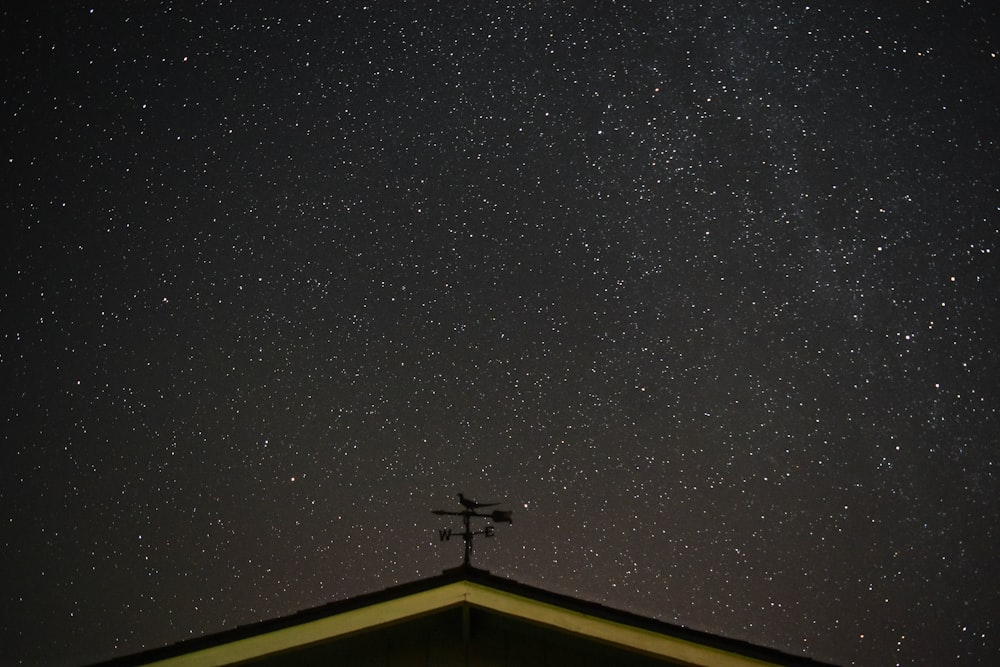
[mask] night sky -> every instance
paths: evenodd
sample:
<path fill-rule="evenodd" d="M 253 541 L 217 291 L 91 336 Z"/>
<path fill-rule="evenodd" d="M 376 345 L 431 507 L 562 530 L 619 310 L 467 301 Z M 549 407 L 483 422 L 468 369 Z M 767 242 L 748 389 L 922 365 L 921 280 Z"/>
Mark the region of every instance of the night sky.
<path fill-rule="evenodd" d="M 996 664 L 1000 661 L 998 256 L 1000 252 L 1000 13 L 989 1 L 882 3 L 399 3 L 21 3 L 0 11 L 3 253 L 0 328 L 3 399 L 0 459 L 0 664 L 73 667 L 436 575 L 462 561 L 461 541 L 439 542 L 437 529 L 459 525 L 429 510 L 459 508 L 456 491 L 514 510 L 514 524 L 477 543 L 472 562 L 496 575 L 659 619 L 839 664 Z"/>

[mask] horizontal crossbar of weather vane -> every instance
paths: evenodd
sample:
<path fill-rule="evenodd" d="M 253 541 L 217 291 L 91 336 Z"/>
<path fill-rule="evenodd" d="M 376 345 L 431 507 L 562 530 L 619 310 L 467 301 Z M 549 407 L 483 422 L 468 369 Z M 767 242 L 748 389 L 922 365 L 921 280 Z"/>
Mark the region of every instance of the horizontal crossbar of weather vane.
<path fill-rule="evenodd" d="M 492 519 L 494 521 L 500 523 L 504 522 L 508 523 L 512 523 L 512 511 L 496 510 L 486 514 L 479 513 L 473 510 L 456 511 L 432 510 L 432 513 L 436 515 L 465 516 L 472 516 Z"/>

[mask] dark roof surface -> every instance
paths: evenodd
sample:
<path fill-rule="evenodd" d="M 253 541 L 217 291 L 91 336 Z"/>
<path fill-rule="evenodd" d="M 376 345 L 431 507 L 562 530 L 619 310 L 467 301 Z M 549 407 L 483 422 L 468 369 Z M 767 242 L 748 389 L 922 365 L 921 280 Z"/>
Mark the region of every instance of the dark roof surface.
<path fill-rule="evenodd" d="M 594 617 L 679 639 L 782 665 L 797 666 L 830 666 L 830 664 L 741 641 L 657 620 L 546 590 L 494 575 L 488 571 L 469 566 L 464 566 L 443 571 L 440 575 L 333 602 L 282 617 L 241 626 L 220 632 L 189 639 L 173 644 L 97 663 L 92 667 L 122 667 L 145 664 L 267 633 L 430 590 L 453 583 L 470 582 L 539 602 L 548 604 Z"/>

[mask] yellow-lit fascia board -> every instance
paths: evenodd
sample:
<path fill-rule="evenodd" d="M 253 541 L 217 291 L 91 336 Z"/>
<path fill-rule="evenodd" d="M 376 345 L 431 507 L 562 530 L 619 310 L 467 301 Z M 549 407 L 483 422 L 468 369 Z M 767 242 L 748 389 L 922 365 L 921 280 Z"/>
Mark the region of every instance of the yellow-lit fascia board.
<path fill-rule="evenodd" d="M 288 627 L 149 663 L 158 667 L 216 667 L 234 664 L 380 627 L 464 604 L 468 604 L 565 632 L 598 640 L 650 655 L 707 667 L 734 667 L 771 665 L 775 664 L 712 647 L 589 615 L 471 582 L 460 581 Z"/>

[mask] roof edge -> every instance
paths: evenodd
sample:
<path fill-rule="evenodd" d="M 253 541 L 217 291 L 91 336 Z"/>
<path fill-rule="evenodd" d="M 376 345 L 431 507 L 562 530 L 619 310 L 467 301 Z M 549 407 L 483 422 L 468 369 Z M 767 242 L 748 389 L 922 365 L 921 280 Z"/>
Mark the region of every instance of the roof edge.
<path fill-rule="evenodd" d="M 100 663 L 100 667 L 122 667 L 134 665 L 157 665 L 161 667 L 213 667 L 247 660 L 396 623 L 464 604 L 468 604 L 571 634 L 588 637 L 642 653 L 702 665 L 786 665 L 819 666 L 827 664 L 739 640 L 731 639 L 625 612 L 493 575 L 489 571 L 467 566 L 445 570 L 440 575 L 341 600 L 276 619 L 259 622 Z"/>

